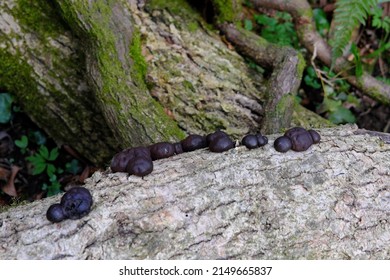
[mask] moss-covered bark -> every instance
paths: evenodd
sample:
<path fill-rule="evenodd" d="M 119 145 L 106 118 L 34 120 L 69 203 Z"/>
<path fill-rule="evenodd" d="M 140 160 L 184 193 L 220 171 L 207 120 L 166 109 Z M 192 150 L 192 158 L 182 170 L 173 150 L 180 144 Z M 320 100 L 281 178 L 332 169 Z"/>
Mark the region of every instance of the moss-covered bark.
<path fill-rule="evenodd" d="M 54 8 L 44 1 L 9 0 L 0 3 L 0 86 L 15 95 L 23 110 L 60 145 L 65 144 L 70 145 L 94 163 L 99 164 L 106 162 L 117 148 L 111 133 L 96 103 L 93 93 L 83 78 L 85 72 L 84 59 L 78 49 L 78 41 L 70 33 L 57 14 Z"/>
<path fill-rule="evenodd" d="M 85 48 L 88 78 L 102 107 L 106 120 L 112 128 L 117 140 L 128 146 L 134 146 L 162 140 L 176 140 L 184 135 L 174 122 L 164 112 L 162 107 L 150 96 L 145 83 L 146 64 L 141 53 L 141 40 L 138 29 L 134 24 L 130 10 L 124 1 L 105 1 L 101 0 L 92 2 L 80 1 L 58 1 L 63 17 L 83 40 Z"/>
<path fill-rule="evenodd" d="M 264 44 L 258 56 L 263 58 L 258 64 L 273 71 L 268 81 L 251 67 L 220 35 L 219 31 L 205 22 L 195 10 L 183 0 L 162 1 L 156 0 L 146 2 L 113 0 L 109 1 L 58 1 L 54 8 L 45 1 L 36 1 L 30 5 L 24 0 L 12 0 L 0 4 L 0 69 L 0 85 L 17 94 L 25 110 L 60 144 L 70 144 L 88 158 L 97 163 L 103 162 L 120 148 L 146 144 L 163 140 L 176 140 L 185 136 L 181 129 L 189 133 L 207 133 L 217 129 L 224 129 L 236 139 L 245 134 L 262 130 L 264 121 L 272 116 L 278 126 L 267 131 L 276 131 L 289 124 L 292 112 L 292 102 L 279 102 L 282 95 L 295 92 L 296 79 L 299 81 L 302 70 L 300 56 L 295 56 L 293 80 L 283 79 L 289 62 L 282 62 L 290 56 L 280 55 L 278 60 L 273 59 L 279 51 L 257 36 L 257 44 Z M 224 13 L 226 20 L 229 11 L 217 9 L 219 14 Z M 280 115 L 274 113 L 274 108 L 279 108 Z M 240 2 L 233 1 L 229 8 Z M 282 66 L 277 67 L 275 62 L 280 62 Z"/>

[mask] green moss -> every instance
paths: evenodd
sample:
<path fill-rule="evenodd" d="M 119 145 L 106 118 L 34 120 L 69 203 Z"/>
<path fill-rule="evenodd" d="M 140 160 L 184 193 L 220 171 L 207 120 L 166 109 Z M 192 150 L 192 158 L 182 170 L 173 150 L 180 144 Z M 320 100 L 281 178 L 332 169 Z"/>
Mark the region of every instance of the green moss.
<path fill-rule="evenodd" d="M 147 64 L 142 54 L 142 48 L 141 35 L 138 29 L 133 32 L 133 36 L 129 51 L 131 59 L 132 59 L 133 63 L 131 71 L 131 75 L 134 81 L 138 87 L 142 88 L 146 88 L 146 84 L 145 79 L 147 72 Z"/>
<path fill-rule="evenodd" d="M 212 2 L 215 10 L 216 12 L 217 23 L 221 23 L 228 22 L 235 23 L 240 20 L 236 17 L 240 14 L 240 10 L 242 6 L 240 2 L 241 1 L 237 1 L 229 0 L 230 1 L 222 0 L 213 0 Z"/>
<path fill-rule="evenodd" d="M 185 80 L 184 82 L 183 80 L 183 84 L 182 82 L 184 88 L 191 90 L 192 92 L 196 92 L 196 90 L 192 83 L 189 81 Z"/>
<path fill-rule="evenodd" d="M 196 22 L 189 22 L 187 26 L 189 31 L 192 32 L 194 32 L 198 30 L 199 28 L 199 24 Z"/>
<path fill-rule="evenodd" d="M 4 87 L 9 91 L 16 93 L 23 96 L 21 99 L 25 100 L 27 104 L 26 105 L 30 107 L 38 107 L 43 101 L 43 106 L 45 101 L 34 97 L 40 95 L 33 92 L 38 90 L 31 85 L 36 84 L 32 76 L 33 70 L 31 66 L 26 63 L 22 63 L 22 60 L 18 58 L 18 55 L 12 55 L 3 49 L 0 49 L 0 84 Z"/>
<path fill-rule="evenodd" d="M 31 31 L 37 32 L 39 34 L 44 34 L 44 38 L 48 37 L 46 36 L 58 35 L 58 32 L 64 30 L 62 23 L 54 7 L 49 4 L 44 0 L 38 0 L 34 1 L 28 0 L 16 0 L 17 5 L 12 9 L 12 12 L 21 24 L 21 26 L 26 27 Z"/>
<path fill-rule="evenodd" d="M 103 102 L 105 107 L 113 106 L 107 110 L 115 112 L 111 117 L 112 125 L 115 125 L 115 131 L 118 139 L 124 139 L 126 143 L 121 145 L 137 145 L 142 144 L 149 140 L 154 141 L 165 137 L 165 139 L 182 137 L 183 133 L 172 120 L 168 118 L 160 104 L 155 101 L 148 93 L 145 78 L 147 71 L 147 65 L 142 54 L 142 40 L 140 32 L 134 28 L 128 51 L 123 59 L 117 50 L 118 39 L 121 44 L 119 35 L 114 33 L 112 26 L 115 22 L 116 16 L 113 12 L 113 6 L 117 2 L 100 0 L 87 3 L 83 1 L 73 2 L 70 6 L 64 2 L 60 4 L 64 15 L 69 23 L 78 23 L 80 15 L 86 22 L 79 28 L 75 27 L 81 37 L 87 39 L 88 50 L 97 61 L 99 72 L 102 82 L 102 88 L 96 88 L 98 98 Z M 129 129 L 134 132 L 129 134 Z"/>

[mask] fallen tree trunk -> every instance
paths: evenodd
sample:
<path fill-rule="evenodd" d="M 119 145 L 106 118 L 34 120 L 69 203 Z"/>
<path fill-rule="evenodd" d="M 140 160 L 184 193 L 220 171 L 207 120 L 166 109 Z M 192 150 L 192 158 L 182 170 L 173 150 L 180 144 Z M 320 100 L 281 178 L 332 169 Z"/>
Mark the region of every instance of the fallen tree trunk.
<path fill-rule="evenodd" d="M 0 214 L 0 259 L 250 259 L 390 259 L 389 221 L 390 217 L 390 137 L 384 140 L 361 132 L 354 125 L 334 128 L 320 130 L 322 141 L 305 152 L 278 153 L 271 147 L 276 135 L 270 135 L 270 144 L 261 149 L 249 150 L 241 146 L 222 154 L 215 154 L 205 150 L 187 153 L 164 160 L 156 161 L 153 173 L 143 178 L 129 176 L 123 173 L 114 174 L 97 172 L 85 185 L 93 193 L 94 203 L 91 213 L 80 220 L 67 220 L 55 225 L 46 220 L 45 213 L 50 205 L 60 200 L 58 196 L 11 209 Z"/>

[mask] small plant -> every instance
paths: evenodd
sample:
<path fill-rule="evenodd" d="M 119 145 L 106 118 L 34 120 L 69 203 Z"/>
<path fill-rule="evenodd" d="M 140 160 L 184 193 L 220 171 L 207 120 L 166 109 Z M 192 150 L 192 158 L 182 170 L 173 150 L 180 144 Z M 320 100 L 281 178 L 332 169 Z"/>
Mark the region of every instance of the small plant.
<path fill-rule="evenodd" d="M 328 20 L 327 21 L 326 13 L 321 9 L 314 9 L 313 12 L 314 19 L 316 26 L 316 28 L 319 33 L 322 37 L 326 37 L 330 28 L 330 24 Z"/>
<path fill-rule="evenodd" d="M 314 67 L 310 66 L 309 65 L 306 69 L 306 73 L 304 77 L 304 81 L 306 85 L 311 87 L 315 89 L 319 89 L 321 88 L 321 84 L 319 80 L 315 71 Z"/>
<path fill-rule="evenodd" d="M 19 148 L 20 148 L 21 153 L 24 154 L 26 153 L 28 145 L 28 139 L 26 135 L 24 135 L 20 138 L 22 139 L 16 140 L 14 141 L 15 145 Z"/>
<path fill-rule="evenodd" d="M 264 15 L 255 15 L 254 18 L 257 24 L 260 25 L 261 29 L 260 35 L 267 40 L 272 43 L 291 46 L 295 48 L 299 48 L 298 38 L 294 28 L 291 15 L 285 12 L 277 12 L 275 17 L 271 17 Z M 244 22 L 244 24 L 247 29 L 251 27 L 251 26 L 248 22 Z"/>
<path fill-rule="evenodd" d="M 33 166 L 34 168 L 32 174 L 33 175 L 37 175 L 43 173 L 46 169 L 46 174 L 51 178 L 54 174 L 56 172 L 56 168 L 54 164 L 52 162 L 57 159 L 58 155 L 59 155 L 58 150 L 58 148 L 54 148 L 49 152 L 48 148 L 47 147 L 42 145 L 39 149 L 38 152 L 26 158 Z"/>
<path fill-rule="evenodd" d="M 57 176 L 53 174 L 49 179 L 50 183 L 51 184 L 46 184 L 45 182 L 42 186 L 42 190 L 47 191 L 47 195 L 48 197 L 53 196 L 61 192 L 61 185 L 58 181 Z"/>

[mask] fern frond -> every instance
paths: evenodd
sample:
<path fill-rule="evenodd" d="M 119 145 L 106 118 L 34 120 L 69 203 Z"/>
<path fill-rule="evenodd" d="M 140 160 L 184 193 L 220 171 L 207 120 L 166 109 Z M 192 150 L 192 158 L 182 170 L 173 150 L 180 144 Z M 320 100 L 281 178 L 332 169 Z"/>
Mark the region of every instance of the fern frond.
<path fill-rule="evenodd" d="M 334 19 L 335 29 L 332 35 L 331 43 L 332 49 L 332 66 L 337 58 L 341 56 L 344 50 L 349 43 L 352 35 L 353 30 L 361 24 L 364 25 L 371 8 L 377 5 L 379 1 L 377 0 L 338 0 L 336 3 L 336 8 L 334 12 Z"/>

